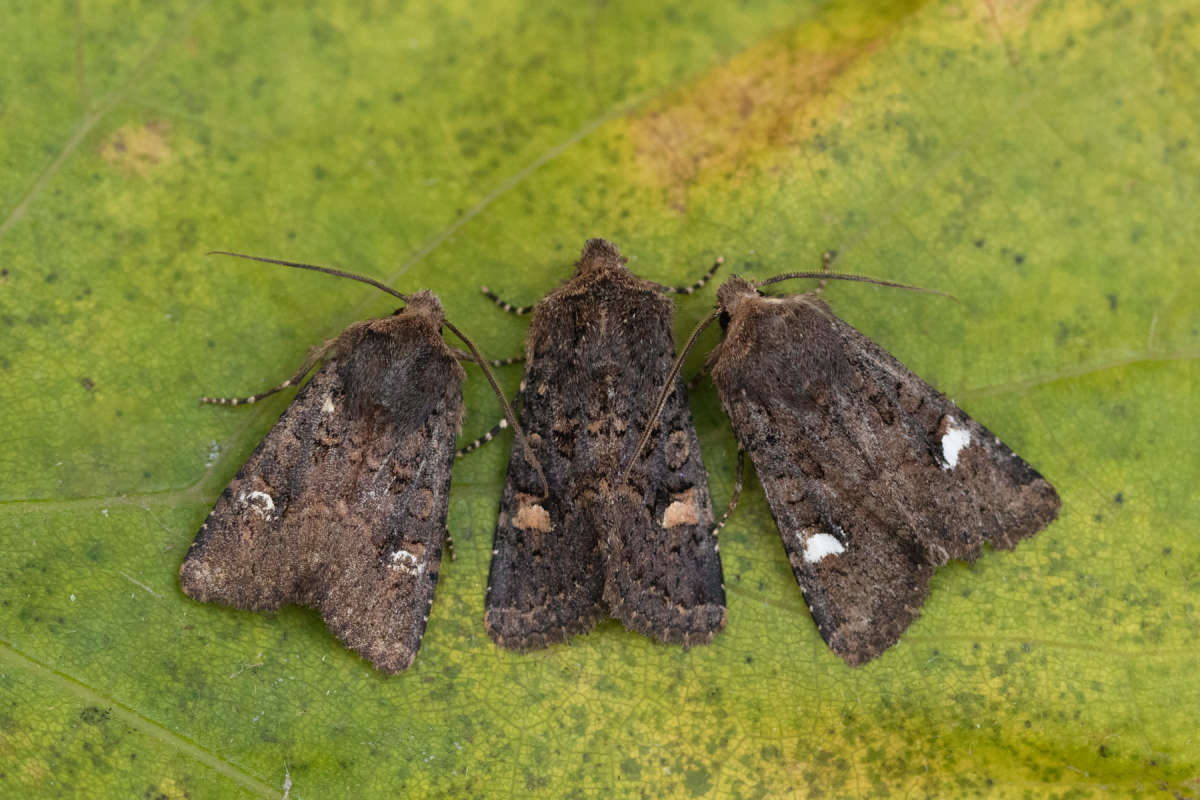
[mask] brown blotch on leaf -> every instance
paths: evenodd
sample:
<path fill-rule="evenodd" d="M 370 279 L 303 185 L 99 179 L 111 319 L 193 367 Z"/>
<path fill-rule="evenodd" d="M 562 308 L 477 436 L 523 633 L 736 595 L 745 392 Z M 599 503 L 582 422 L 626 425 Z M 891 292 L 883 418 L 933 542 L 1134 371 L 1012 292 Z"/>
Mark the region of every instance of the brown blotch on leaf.
<path fill-rule="evenodd" d="M 816 139 L 823 150 L 819 129 L 809 122 L 822 114 L 811 107 L 827 101 L 830 85 L 864 54 L 878 47 L 888 32 L 885 28 L 900 21 L 881 15 L 871 29 L 849 30 L 839 27 L 839 38 L 831 43 L 827 33 L 807 26 L 790 29 L 723 63 L 632 124 L 632 139 L 640 168 L 633 173 L 668 192 L 668 200 L 675 209 L 686 210 L 689 187 L 704 184 L 706 175 L 751 172 L 754 161 Z"/>
<path fill-rule="evenodd" d="M 116 131 L 110 139 L 101 146 L 100 153 L 101 157 L 112 166 L 143 176 L 147 175 L 151 170 L 169 160 L 173 153 L 165 135 L 170 129 L 170 123 L 165 121 L 154 121 L 141 125 L 131 124 L 123 126 Z"/>

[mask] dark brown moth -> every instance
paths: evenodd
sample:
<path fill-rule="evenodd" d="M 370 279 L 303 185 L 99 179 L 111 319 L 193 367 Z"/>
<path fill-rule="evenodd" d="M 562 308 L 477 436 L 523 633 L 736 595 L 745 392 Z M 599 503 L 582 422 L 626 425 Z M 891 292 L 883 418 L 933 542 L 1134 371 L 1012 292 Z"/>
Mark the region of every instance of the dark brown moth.
<path fill-rule="evenodd" d="M 863 665 L 894 644 L 919 613 L 934 569 L 952 559 L 975 560 L 984 542 L 1008 550 L 1055 519 L 1061 501 L 1050 483 L 989 431 L 867 337 L 837 317 L 817 293 L 766 297 L 760 287 L 797 276 L 888 282 L 818 273 L 794 273 L 757 282 L 733 276 L 718 289 L 718 310 L 691 335 L 689 348 L 705 325 L 718 317 L 726 334 L 706 361 L 738 442 L 754 464 L 791 565 L 819 631 L 831 649 L 851 665 Z"/>
<path fill-rule="evenodd" d="M 675 377 L 664 400 L 663 420 L 625 479 L 618 479 L 649 420 L 657 390 L 663 384 L 674 360 L 671 290 L 631 274 L 616 246 L 602 238 L 587 241 L 571 281 L 548 294 L 534 309 L 526 344 L 525 372 L 519 395 L 521 423 L 549 484 L 549 497 L 541 498 L 537 476 L 518 454 L 510 460 L 495 533 L 486 600 L 486 629 L 499 646 L 520 650 L 544 647 L 590 629 L 601 618 L 614 615 L 630 629 L 662 641 L 690 645 L 708 642 L 725 622 L 724 590 L 707 480 L 683 383 Z"/>
<path fill-rule="evenodd" d="M 182 589 L 192 598 L 248 610 L 272 610 L 291 604 L 315 608 L 338 639 L 384 672 L 399 672 L 413 663 L 429 616 L 441 560 L 455 439 L 463 417 L 461 354 L 442 341 L 443 326 L 460 336 L 482 366 L 475 347 L 446 320 L 439 299 L 428 290 L 405 296 L 367 278 L 315 266 L 251 257 L 256 260 L 331 273 L 369 283 L 406 301 L 405 307 L 390 316 L 356 323 L 315 352 L 295 376 L 269 392 L 244 399 L 203 398 L 207 402 L 235 405 L 256 400 L 300 381 L 323 355 L 324 361 L 227 487 L 202 526 L 180 569 Z M 539 468 L 530 464 L 534 489 Z"/>

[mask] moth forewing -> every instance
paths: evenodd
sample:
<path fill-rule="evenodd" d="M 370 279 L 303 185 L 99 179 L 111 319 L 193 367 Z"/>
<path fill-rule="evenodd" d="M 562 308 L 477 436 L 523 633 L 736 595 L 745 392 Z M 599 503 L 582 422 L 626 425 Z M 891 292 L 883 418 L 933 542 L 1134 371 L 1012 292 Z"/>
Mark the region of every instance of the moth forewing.
<path fill-rule="evenodd" d="M 838 318 L 816 293 L 764 297 L 750 280 L 731 278 L 718 292 L 725 337 L 708 358 L 712 376 L 737 439 L 755 466 L 794 573 L 823 638 L 836 653 L 853 666 L 870 661 L 895 642 L 920 611 L 934 567 L 952 558 L 974 560 L 985 542 L 1008 549 L 1054 520 L 1060 501 L 1051 484 L 986 429 L 863 334 Z"/>

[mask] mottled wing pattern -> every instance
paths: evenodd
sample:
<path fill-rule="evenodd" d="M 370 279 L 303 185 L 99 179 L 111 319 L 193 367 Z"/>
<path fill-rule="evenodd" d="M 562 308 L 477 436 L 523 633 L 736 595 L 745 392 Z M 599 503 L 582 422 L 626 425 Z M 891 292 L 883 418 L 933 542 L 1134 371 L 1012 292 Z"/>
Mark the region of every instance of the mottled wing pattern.
<path fill-rule="evenodd" d="M 1060 501 L 1051 484 L 991 433 L 868 338 L 840 319 L 815 295 L 749 300 L 730 323 L 725 342 L 714 354 L 713 375 L 738 438 L 752 458 L 793 569 L 824 640 L 852 666 L 869 661 L 891 646 L 919 613 L 933 569 L 951 559 L 975 560 L 984 542 L 1007 549 L 1055 519 Z"/>
<path fill-rule="evenodd" d="M 707 478 L 684 384 L 677 377 L 675 389 L 663 409 L 658 433 L 650 440 L 626 486 L 616 488 L 607 557 L 607 570 L 604 596 L 611 613 L 628 628 L 665 642 L 688 645 L 707 643 L 724 627 L 726 614 L 723 578 Z M 654 351 L 658 356 L 642 375 L 649 377 L 632 393 L 629 419 L 638 421 L 625 435 L 622 462 L 629 456 L 675 357 L 667 315 L 664 326 L 654 331 Z M 648 327 L 627 329 L 639 338 L 648 336 Z"/>
<path fill-rule="evenodd" d="M 182 589 L 194 599 L 257 611 L 293 604 L 315 608 L 340 640 L 384 671 L 397 672 L 412 664 L 425 628 L 437 580 L 445 524 L 454 441 L 461 419 L 462 371 L 435 333 L 395 317 L 358 324 L 341 337 L 352 346 L 322 367 L 305 386 L 226 489 L 202 527 L 181 569 Z M 379 386 L 361 386 L 365 370 L 393 389 L 386 408 L 363 400 Z M 369 351 L 380 348 L 402 355 L 381 366 Z M 423 417 L 403 416 L 399 408 L 418 409 Z"/>
<path fill-rule="evenodd" d="M 518 450 L 511 458 L 496 532 L 487 600 L 487 628 L 498 644 L 517 649 L 542 647 L 587 630 L 610 610 L 630 628 L 669 642 L 706 642 L 724 622 L 723 588 L 706 477 L 682 385 L 670 401 L 662 435 L 654 439 L 625 487 L 614 485 L 632 451 L 673 360 L 670 301 L 622 268 L 576 278 L 540 302 L 530 326 L 525 377 L 521 393 L 521 421 L 549 480 L 550 496 L 542 501 L 539 483 Z"/>
<path fill-rule="evenodd" d="M 602 599 L 604 573 L 601 531 L 605 521 L 593 499 L 573 504 L 569 493 L 579 488 L 575 461 L 579 422 L 585 412 L 574 381 L 588 366 L 588 354 L 578 349 L 589 340 L 589 332 L 580 328 L 575 307 L 555 299 L 570 289 L 570 284 L 544 299 L 535 309 L 527 337 L 525 371 L 518 399 L 521 426 L 545 473 L 550 494 L 543 499 L 541 483 L 518 446 L 512 449 L 495 532 L 486 597 L 485 626 L 490 636 L 501 646 L 521 650 L 543 647 L 590 629 L 604 614 Z M 570 529 L 566 517 L 574 509 Z"/>

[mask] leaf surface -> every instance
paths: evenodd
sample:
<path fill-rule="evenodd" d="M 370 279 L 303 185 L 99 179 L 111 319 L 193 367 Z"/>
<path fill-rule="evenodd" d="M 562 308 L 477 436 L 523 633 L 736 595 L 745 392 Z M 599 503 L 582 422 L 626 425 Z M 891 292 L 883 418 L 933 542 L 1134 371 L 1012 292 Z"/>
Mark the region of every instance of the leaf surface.
<path fill-rule="evenodd" d="M 1200 796 L 1195 710 L 1200 707 L 1200 439 L 1194 419 L 1200 372 L 1200 281 L 1195 263 L 1200 197 L 1200 19 L 1189 2 L 786 3 L 757 0 L 714 10 L 684 3 L 484 3 L 326 4 L 313 11 L 272 3 L 57 4 L 10 8 L 0 40 L 0 405 L 0 794 L 15 796 L 316 797 L 537 797 Z M 429 286 L 490 357 L 520 353 L 525 322 L 502 315 L 477 294 L 481 283 L 524 305 L 567 278 L 585 237 L 615 239 L 643 277 L 684 284 L 724 253 L 728 271 L 758 276 L 818 267 L 821 250 L 837 249 L 839 269 L 950 291 L 959 301 L 856 285 L 830 285 L 832 307 L 987 425 L 1054 482 L 1064 499 L 1060 521 L 1016 549 L 939 570 L 920 620 L 877 662 L 850 670 L 819 641 L 755 480 L 722 538 L 729 626 L 709 647 L 660 647 L 609 622 L 564 646 L 520 656 L 495 649 L 483 631 L 483 596 L 507 444 L 502 440 L 456 466 L 449 521 L 458 559 L 445 565 L 423 648 L 410 672 L 386 678 L 340 646 L 310 610 L 261 615 L 196 604 L 178 590 L 178 564 L 214 500 L 291 398 L 235 409 L 198 406 L 200 394 L 250 394 L 286 378 L 309 350 L 355 320 L 392 311 L 389 299 L 355 283 L 202 255 L 220 247 L 371 273 L 404 291 Z M 713 389 L 693 394 L 697 422 L 718 505 L 731 491 L 735 447 Z M 489 428 L 499 411 L 483 380 L 470 372 L 464 441 Z M 677 302 L 680 340 L 715 299 L 712 289 Z M 513 394 L 520 367 L 501 374 Z"/>

